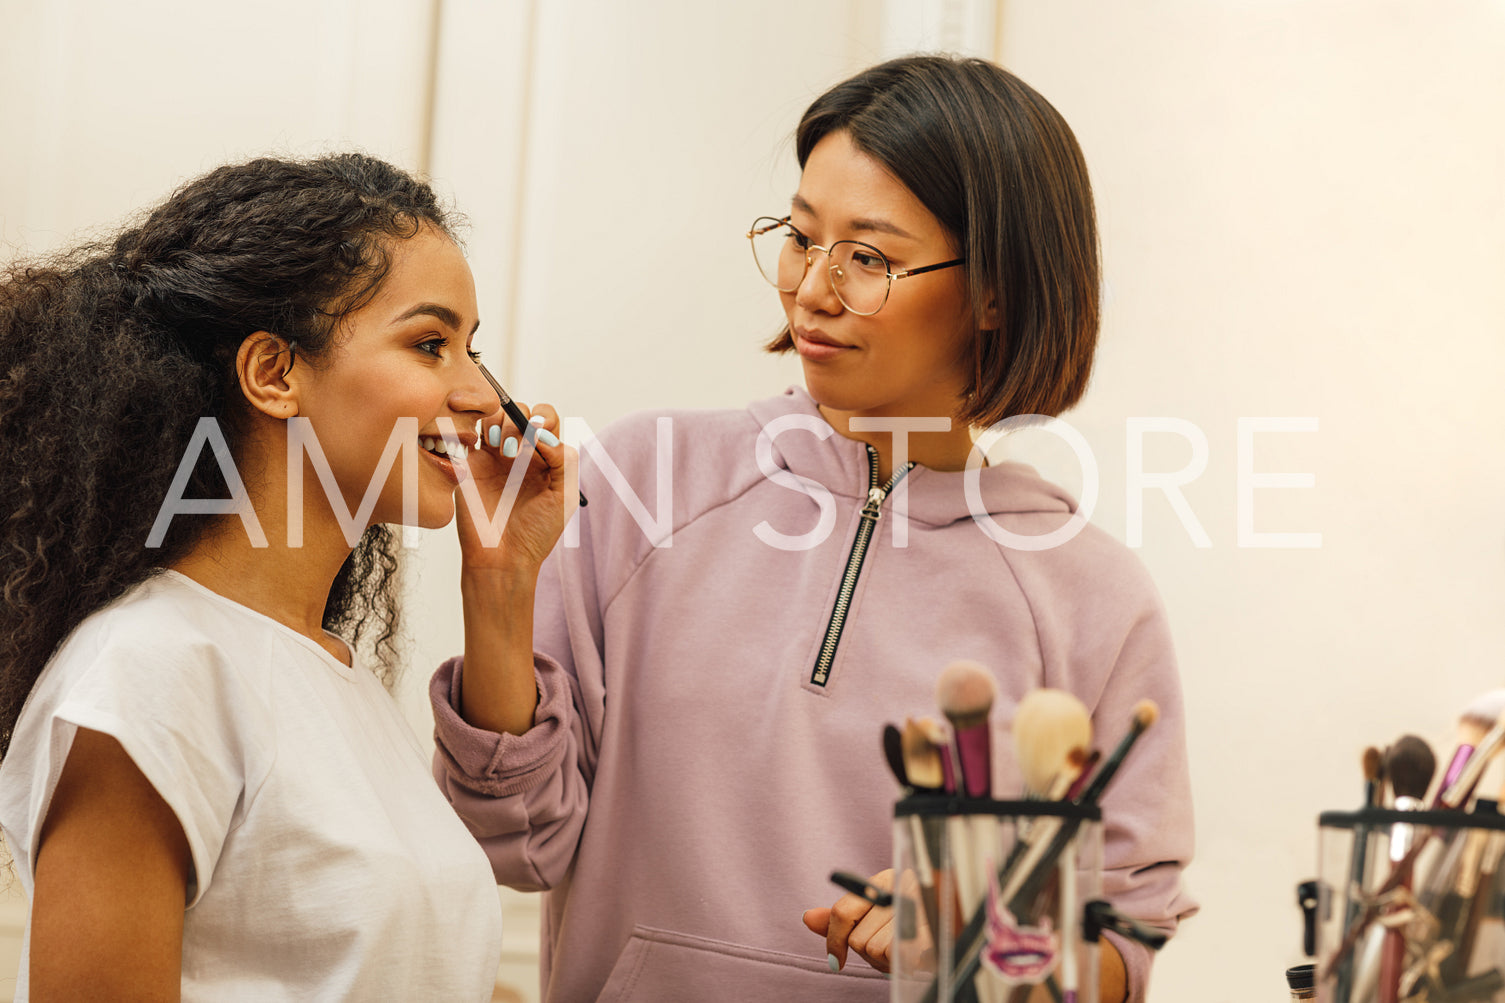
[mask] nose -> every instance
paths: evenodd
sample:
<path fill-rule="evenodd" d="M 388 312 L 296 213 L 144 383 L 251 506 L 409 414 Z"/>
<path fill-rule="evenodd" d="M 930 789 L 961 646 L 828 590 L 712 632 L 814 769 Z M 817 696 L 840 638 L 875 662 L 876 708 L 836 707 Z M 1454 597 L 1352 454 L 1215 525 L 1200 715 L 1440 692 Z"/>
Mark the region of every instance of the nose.
<path fill-rule="evenodd" d="M 449 393 L 447 403 L 451 410 L 479 418 L 496 411 L 499 406 L 498 397 L 482 374 L 476 361 L 466 358 L 460 377 Z"/>
<path fill-rule="evenodd" d="M 796 304 L 809 311 L 833 314 L 840 313 L 844 306 L 836 295 L 829 271 L 829 256 L 827 251 L 817 245 L 811 245 L 806 252 L 807 267 L 795 294 Z"/>

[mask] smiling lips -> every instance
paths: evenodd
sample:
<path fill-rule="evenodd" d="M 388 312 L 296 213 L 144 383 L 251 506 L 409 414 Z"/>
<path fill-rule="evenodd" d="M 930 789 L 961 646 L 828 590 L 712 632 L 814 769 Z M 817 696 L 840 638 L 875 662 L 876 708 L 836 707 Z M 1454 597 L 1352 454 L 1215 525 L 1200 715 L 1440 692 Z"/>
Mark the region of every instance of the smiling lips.
<path fill-rule="evenodd" d="M 467 457 L 470 445 L 460 440 L 442 436 L 420 436 L 419 443 L 422 449 L 451 480 L 457 484 L 468 474 Z"/>

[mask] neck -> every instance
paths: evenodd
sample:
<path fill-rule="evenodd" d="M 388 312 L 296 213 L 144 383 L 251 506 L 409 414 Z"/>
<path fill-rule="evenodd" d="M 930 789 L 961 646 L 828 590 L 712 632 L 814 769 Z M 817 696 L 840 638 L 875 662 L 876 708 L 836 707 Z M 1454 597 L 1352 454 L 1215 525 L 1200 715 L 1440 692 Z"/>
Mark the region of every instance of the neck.
<path fill-rule="evenodd" d="M 331 586 L 352 550 L 320 491 L 305 493 L 303 543 L 295 547 L 288 544 L 285 486 L 266 484 L 252 494 L 252 506 L 268 545 L 255 547 L 239 516 L 219 516 L 185 556 L 170 567 L 225 597 L 277 621 L 320 644 L 343 662 L 351 662 L 347 646 L 323 632 L 324 614 Z"/>
<path fill-rule="evenodd" d="M 878 475 L 880 483 L 887 483 L 899 463 L 910 462 L 940 471 L 959 471 L 965 469 L 973 444 L 970 427 L 951 418 L 949 429 L 930 428 L 923 424 L 935 420 L 910 416 L 841 411 L 818 404 L 821 414 L 840 435 L 869 445 L 878 456 Z M 864 420 L 874 421 L 880 428 L 864 428 Z M 852 420 L 857 419 L 858 429 L 851 428 Z M 902 454 L 897 446 L 903 441 Z"/>

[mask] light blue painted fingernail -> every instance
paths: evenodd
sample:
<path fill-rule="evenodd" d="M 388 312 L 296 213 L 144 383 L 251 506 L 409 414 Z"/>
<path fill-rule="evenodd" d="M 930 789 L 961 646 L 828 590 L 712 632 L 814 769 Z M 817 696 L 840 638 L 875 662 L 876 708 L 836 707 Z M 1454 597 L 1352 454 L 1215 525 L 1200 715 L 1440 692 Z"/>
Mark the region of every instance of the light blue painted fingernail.
<path fill-rule="evenodd" d="M 511 458 L 515 458 L 519 452 L 519 443 L 516 437 L 509 436 L 501 446 L 501 450 L 504 457 Z"/>
<path fill-rule="evenodd" d="M 488 442 L 492 448 L 498 448 L 501 444 L 502 434 L 500 425 L 490 427 L 488 434 Z"/>
<path fill-rule="evenodd" d="M 831 972 L 836 973 L 840 972 L 840 966 L 837 957 L 833 954 L 828 953 L 827 963 Z"/>
<path fill-rule="evenodd" d="M 552 433 L 546 429 L 539 429 L 536 436 L 537 440 L 550 447 L 556 447 L 560 444 L 560 440 Z"/>

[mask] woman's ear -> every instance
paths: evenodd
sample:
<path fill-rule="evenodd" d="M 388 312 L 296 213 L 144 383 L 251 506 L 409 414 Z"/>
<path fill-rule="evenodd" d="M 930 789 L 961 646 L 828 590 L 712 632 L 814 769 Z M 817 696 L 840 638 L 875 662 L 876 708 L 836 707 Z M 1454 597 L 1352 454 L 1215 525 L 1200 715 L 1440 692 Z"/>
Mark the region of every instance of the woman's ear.
<path fill-rule="evenodd" d="M 288 378 L 295 361 L 294 344 L 279 336 L 262 330 L 246 336 L 239 348 L 236 359 L 236 372 L 242 393 L 253 408 L 270 417 L 284 421 L 299 413 L 297 388 Z"/>

